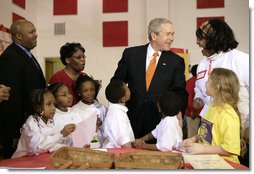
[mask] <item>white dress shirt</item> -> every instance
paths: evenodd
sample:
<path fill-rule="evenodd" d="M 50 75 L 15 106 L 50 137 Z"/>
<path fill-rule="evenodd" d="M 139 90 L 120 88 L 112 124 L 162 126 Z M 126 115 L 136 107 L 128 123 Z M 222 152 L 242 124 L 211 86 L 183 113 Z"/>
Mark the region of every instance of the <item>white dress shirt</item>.
<path fill-rule="evenodd" d="M 106 139 L 103 145 L 104 148 L 119 148 L 123 145 L 129 142 L 131 142 L 135 140 L 134 135 L 132 128 L 130 124 L 130 121 L 127 115 L 128 110 L 126 106 L 119 104 L 117 104 L 109 103 L 107 114 L 105 119 L 104 128 Z"/>
<path fill-rule="evenodd" d="M 173 148 L 180 148 L 183 140 L 183 135 L 181 127 L 179 126 L 179 122 L 176 116 L 171 117 L 169 116 L 165 116 L 167 117 L 163 118 L 153 131 L 151 132 L 153 136 L 157 139 L 156 147 L 161 151 L 172 151 Z"/>

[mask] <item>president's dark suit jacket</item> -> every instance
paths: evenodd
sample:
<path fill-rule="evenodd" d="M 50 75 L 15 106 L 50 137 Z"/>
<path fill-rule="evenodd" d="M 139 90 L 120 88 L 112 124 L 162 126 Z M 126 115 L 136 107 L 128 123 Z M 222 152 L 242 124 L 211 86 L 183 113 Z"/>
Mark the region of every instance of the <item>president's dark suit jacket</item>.
<path fill-rule="evenodd" d="M 11 87 L 10 96 L 9 100 L 4 102 L 0 103 L 0 126 L 1 134 L 3 134 L 6 141 L 7 135 L 11 138 L 18 138 L 20 134 L 20 129 L 25 121 L 27 117 L 26 116 L 32 113 L 32 104 L 30 98 L 30 94 L 33 90 L 46 87 L 45 77 L 44 79 L 43 73 L 38 63 L 39 68 L 35 65 L 31 58 L 18 46 L 13 43 L 7 47 L 5 51 L 1 54 L 0 59 L 0 83 L 5 85 Z"/>
<path fill-rule="evenodd" d="M 183 112 L 187 106 L 188 94 L 185 88 L 186 84 L 184 72 L 185 68 L 184 61 L 181 57 L 171 51 L 163 51 L 161 55 L 157 65 L 156 70 L 149 88 L 148 93 L 146 90 L 146 59 L 148 43 L 147 45 L 139 46 L 125 49 L 122 56 L 114 75 L 111 80 L 119 79 L 127 83 L 129 88 L 131 92 L 131 98 L 126 104 L 129 110 L 127 114 L 128 114 L 135 136 L 135 138 L 139 138 L 152 131 L 161 120 L 161 116 L 158 112 L 157 106 L 157 102 L 159 97 L 163 91 L 172 91 L 178 94 L 181 98 L 183 102 Z"/>

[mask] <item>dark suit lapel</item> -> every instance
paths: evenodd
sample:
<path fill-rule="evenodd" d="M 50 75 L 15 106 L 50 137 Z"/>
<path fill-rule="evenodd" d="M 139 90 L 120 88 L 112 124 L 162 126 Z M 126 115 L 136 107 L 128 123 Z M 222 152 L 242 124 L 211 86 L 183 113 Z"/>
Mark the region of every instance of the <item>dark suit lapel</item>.
<path fill-rule="evenodd" d="M 44 80 L 44 77 L 43 72 L 37 60 L 33 55 L 32 53 L 32 58 L 34 59 L 34 63 L 36 63 L 36 65 L 34 64 L 36 66 L 36 70 L 40 75 Z"/>
<path fill-rule="evenodd" d="M 149 45 L 146 45 L 142 48 L 144 49 L 140 51 L 139 54 L 137 54 L 136 60 L 135 60 L 137 68 L 135 69 L 137 69 L 137 73 L 138 79 L 140 82 L 140 87 L 138 87 L 142 89 L 142 91 L 146 92 L 146 63 L 147 47 Z"/>
<path fill-rule="evenodd" d="M 40 78 L 44 79 L 44 76 L 41 68 L 39 64 L 35 58 L 34 57 L 35 62 L 33 62 L 32 58 L 27 55 L 24 50 L 23 50 L 18 46 L 16 44 L 12 43 L 17 51 L 20 53 L 25 60 L 27 62 L 31 65 L 35 72 L 38 73 L 39 77 L 40 75 Z M 37 63 L 38 67 L 37 67 L 35 63 Z"/>

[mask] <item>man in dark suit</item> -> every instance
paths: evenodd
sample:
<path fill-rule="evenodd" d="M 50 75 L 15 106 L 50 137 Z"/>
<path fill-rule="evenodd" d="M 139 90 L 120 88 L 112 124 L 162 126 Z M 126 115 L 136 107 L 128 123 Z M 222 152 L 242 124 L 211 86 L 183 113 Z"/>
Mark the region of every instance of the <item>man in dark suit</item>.
<path fill-rule="evenodd" d="M 168 20 L 163 18 L 157 18 L 150 21 L 148 28 L 148 36 L 150 43 L 140 46 L 133 47 L 125 49 L 114 75 L 111 80 L 119 79 L 127 83 L 131 93 L 131 99 L 126 104 L 129 110 L 128 115 L 136 138 L 140 138 L 153 130 L 160 121 L 161 117 L 157 108 L 157 102 L 159 97 L 163 91 L 173 91 L 181 97 L 182 103 L 182 111 L 183 113 L 187 105 L 188 95 L 185 89 L 186 82 L 184 72 L 185 68 L 184 61 L 181 57 L 169 50 L 174 39 L 174 32 L 172 23 Z M 153 56 L 155 52 L 157 52 L 156 61 L 156 68 L 150 84 L 148 82 L 146 72 L 148 71 L 150 62 L 152 62 Z"/>
<path fill-rule="evenodd" d="M 0 84 L 3 84 L 11 88 L 9 99 L 0 103 L 0 140 L 2 144 L 3 148 L 3 158 L 10 158 L 14 152 L 16 148 L 17 143 L 20 136 L 20 129 L 28 116 L 33 112 L 33 107 L 30 98 L 30 94 L 33 90 L 46 87 L 46 82 L 39 64 L 33 56 L 30 51 L 32 49 L 37 46 L 37 36 L 36 30 L 34 26 L 30 21 L 24 20 L 17 20 L 11 25 L 10 30 L 13 42 L 6 49 L 0 56 Z"/>

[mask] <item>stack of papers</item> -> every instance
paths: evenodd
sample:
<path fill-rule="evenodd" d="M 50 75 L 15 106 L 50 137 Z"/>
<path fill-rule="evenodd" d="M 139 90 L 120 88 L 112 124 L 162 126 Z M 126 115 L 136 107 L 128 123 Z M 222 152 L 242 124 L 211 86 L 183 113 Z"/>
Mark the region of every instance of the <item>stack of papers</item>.
<path fill-rule="evenodd" d="M 183 154 L 185 162 L 186 163 L 190 163 L 194 169 L 234 169 L 231 165 L 227 163 L 224 159 L 217 154 L 205 155 L 195 155 Z"/>

